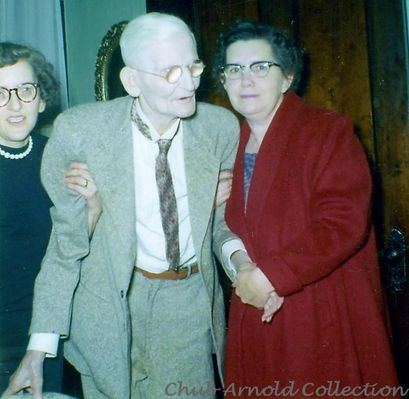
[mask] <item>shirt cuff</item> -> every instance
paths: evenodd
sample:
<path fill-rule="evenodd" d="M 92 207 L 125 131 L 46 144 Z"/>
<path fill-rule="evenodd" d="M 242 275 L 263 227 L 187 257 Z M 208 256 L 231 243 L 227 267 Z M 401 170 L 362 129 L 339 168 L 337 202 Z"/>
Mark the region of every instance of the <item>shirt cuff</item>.
<path fill-rule="evenodd" d="M 234 239 L 226 242 L 222 245 L 222 256 L 223 264 L 231 271 L 231 275 L 235 278 L 237 274 L 237 272 L 231 260 L 231 255 L 232 257 L 233 253 L 239 250 L 242 250 L 247 253 L 247 252 L 243 243 L 240 239 Z"/>
<path fill-rule="evenodd" d="M 59 338 L 60 338 L 58 334 L 50 333 L 33 333 L 30 337 L 29 343 L 27 349 L 28 350 L 34 350 L 44 352 L 46 353 L 46 357 L 56 357 L 58 349 Z"/>

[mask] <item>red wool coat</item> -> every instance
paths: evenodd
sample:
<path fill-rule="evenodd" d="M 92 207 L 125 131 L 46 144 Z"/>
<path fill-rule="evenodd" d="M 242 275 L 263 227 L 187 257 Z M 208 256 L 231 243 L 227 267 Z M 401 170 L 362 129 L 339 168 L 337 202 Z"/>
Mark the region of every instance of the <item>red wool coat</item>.
<path fill-rule="evenodd" d="M 396 386 L 397 382 L 386 324 L 385 308 L 378 267 L 374 233 L 370 222 L 371 192 L 371 180 L 366 158 L 349 120 L 333 112 L 310 107 L 294 94 L 289 92 L 285 97 L 269 128 L 258 153 L 245 212 L 243 186 L 243 153 L 250 134 L 248 123 L 243 124 L 240 144 L 235 165 L 232 192 L 226 208 L 226 218 L 229 226 L 243 241 L 252 259 L 263 271 L 281 296 L 285 297 L 283 307 L 274 317 L 270 325 L 261 323 L 261 311 L 241 303 L 237 296 L 233 294 L 230 312 L 226 366 L 226 397 L 322 397 L 329 398 L 344 389 L 343 397 L 365 397 L 386 386 Z M 348 394 L 347 387 L 362 387 L 352 391 Z M 379 397 L 395 397 L 386 395 L 386 387 Z"/>

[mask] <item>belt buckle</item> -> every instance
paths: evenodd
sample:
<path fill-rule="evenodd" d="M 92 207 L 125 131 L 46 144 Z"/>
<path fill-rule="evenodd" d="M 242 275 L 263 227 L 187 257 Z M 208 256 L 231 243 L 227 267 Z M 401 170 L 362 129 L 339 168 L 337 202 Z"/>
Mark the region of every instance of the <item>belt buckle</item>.
<path fill-rule="evenodd" d="M 184 267 L 187 269 L 187 275 L 182 279 L 186 279 L 190 277 L 192 273 L 192 264 L 190 264 Z"/>
<path fill-rule="evenodd" d="M 180 267 L 180 266 L 174 271 L 176 272 L 174 273 L 179 274 L 180 278 L 179 279 L 181 280 L 189 278 L 192 274 L 192 264 L 188 264 L 188 265 Z M 182 275 L 178 273 L 187 273 L 186 276 L 182 277 L 180 276 Z"/>

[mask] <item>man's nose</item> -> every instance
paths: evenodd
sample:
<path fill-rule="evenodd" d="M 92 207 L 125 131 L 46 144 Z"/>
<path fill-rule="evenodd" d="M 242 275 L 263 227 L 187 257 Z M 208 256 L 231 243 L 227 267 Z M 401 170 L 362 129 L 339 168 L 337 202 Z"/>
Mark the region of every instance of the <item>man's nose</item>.
<path fill-rule="evenodd" d="M 189 68 L 184 68 L 181 78 L 181 83 L 182 87 L 190 91 L 192 91 L 196 90 L 195 79 L 201 79 L 199 78 L 193 78 L 193 77 Z"/>

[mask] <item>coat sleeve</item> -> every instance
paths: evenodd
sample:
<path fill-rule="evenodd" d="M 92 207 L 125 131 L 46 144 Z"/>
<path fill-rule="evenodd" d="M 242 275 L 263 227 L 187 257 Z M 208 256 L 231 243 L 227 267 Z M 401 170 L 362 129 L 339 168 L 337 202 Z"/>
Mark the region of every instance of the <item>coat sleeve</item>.
<path fill-rule="evenodd" d="M 39 273 L 36 279 L 35 285 L 32 322 L 30 328 L 30 333 L 46 332 L 59 334 L 64 337 L 69 336 L 72 303 L 74 292 L 79 280 L 81 261 L 88 253 L 89 245 L 85 201 L 81 196 L 66 188 L 63 183 L 63 175 L 71 161 L 80 159 L 74 148 L 79 140 L 71 134 L 69 119 L 63 115 L 56 120 L 53 133 L 45 149 L 41 169 L 42 182 L 54 205 L 51 209 L 51 214 L 53 225 L 49 244 Z"/>
<path fill-rule="evenodd" d="M 353 132 L 352 124 L 345 118 L 339 116 L 322 135 L 323 139 L 320 143 L 312 142 L 308 146 L 317 146 L 311 151 L 303 154 L 307 184 L 309 193 L 306 199 L 305 211 L 308 215 L 306 224 L 282 249 L 269 252 L 257 262 L 280 295 L 288 295 L 300 290 L 304 287 L 325 277 L 352 258 L 364 245 L 368 236 L 368 228 L 370 223 L 371 179 L 365 155 L 358 139 Z"/>
<path fill-rule="evenodd" d="M 232 171 L 237 151 L 239 132 L 239 126 L 238 122 L 234 116 L 229 114 L 229 118 L 223 121 L 219 120 L 221 135 L 219 142 L 220 158 L 220 170 L 231 169 Z M 225 203 L 223 205 L 215 209 L 215 213 L 213 231 L 213 250 L 229 278 L 233 280 L 233 274 L 231 268 L 224 263 L 222 252 L 223 243 L 238 238 L 227 226 L 224 218 L 225 208 Z"/>

